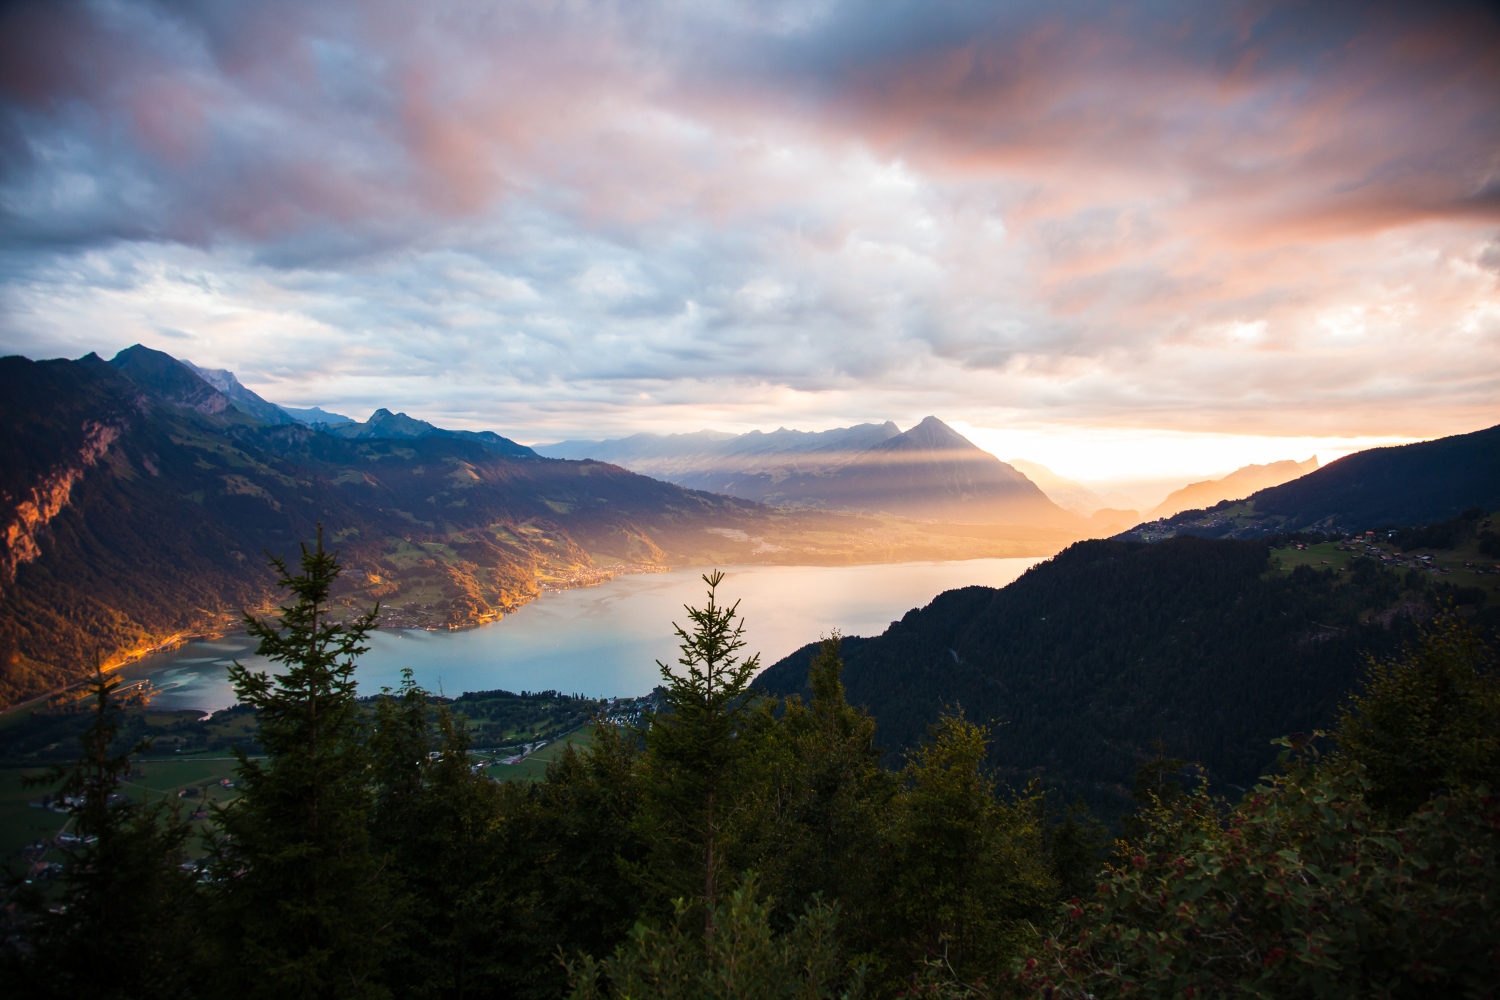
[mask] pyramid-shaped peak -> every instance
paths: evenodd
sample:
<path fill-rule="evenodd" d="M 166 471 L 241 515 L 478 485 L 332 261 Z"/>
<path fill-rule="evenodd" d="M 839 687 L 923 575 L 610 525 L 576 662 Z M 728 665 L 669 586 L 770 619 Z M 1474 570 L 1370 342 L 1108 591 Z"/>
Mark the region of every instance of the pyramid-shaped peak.
<path fill-rule="evenodd" d="M 915 448 L 944 451 L 965 450 L 979 450 L 975 445 L 935 416 L 929 416 L 907 431 L 884 442 L 881 447 L 910 449 Z"/>

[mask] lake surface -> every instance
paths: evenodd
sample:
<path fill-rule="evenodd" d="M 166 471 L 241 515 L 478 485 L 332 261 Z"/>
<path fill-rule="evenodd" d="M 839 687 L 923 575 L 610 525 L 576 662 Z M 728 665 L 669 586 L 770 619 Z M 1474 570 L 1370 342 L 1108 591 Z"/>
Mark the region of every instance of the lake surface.
<path fill-rule="evenodd" d="M 362 695 L 398 684 L 402 669 L 410 667 L 422 686 L 451 695 L 480 690 L 556 690 L 596 697 L 641 695 L 660 681 L 656 660 L 674 664 L 678 651 L 672 622 L 686 623 L 683 604 L 703 605 L 706 592 L 699 568 L 666 573 L 622 576 L 594 587 L 546 593 L 498 622 L 460 631 L 382 630 L 374 633 L 356 674 Z M 925 605 L 943 591 L 971 585 L 1005 586 L 1040 559 L 1015 558 L 832 567 L 764 566 L 730 567 L 719 590 L 720 600 L 738 601 L 746 623 L 747 653 L 761 652 L 764 667 L 836 628 L 848 635 L 876 635 L 912 608 Z M 121 670 L 126 679 L 149 677 L 160 692 L 152 704 L 165 708 L 220 709 L 235 701 L 225 673 L 232 658 L 255 669 L 271 666 L 253 653 L 255 642 L 241 635 L 190 644 L 142 659 Z"/>

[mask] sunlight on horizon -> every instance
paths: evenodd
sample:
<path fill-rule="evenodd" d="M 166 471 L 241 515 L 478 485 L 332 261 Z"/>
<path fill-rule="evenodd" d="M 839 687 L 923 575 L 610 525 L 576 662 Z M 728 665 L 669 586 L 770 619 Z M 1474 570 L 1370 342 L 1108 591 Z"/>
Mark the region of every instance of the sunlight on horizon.
<path fill-rule="evenodd" d="M 1322 466 L 1353 453 L 1375 447 L 1408 443 L 1421 439 L 1400 437 L 1289 437 L 1127 429 L 1055 427 L 1004 429 L 977 427 L 956 420 L 950 425 L 979 447 L 1003 460 L 1022 459 L 1043 465 L 1059 476 L 1089 484 L 1190 477 L 1198 479 L 1217 478 L 1247 465 L 1289 460 L 1304 461 L 1315 454 Z"/>

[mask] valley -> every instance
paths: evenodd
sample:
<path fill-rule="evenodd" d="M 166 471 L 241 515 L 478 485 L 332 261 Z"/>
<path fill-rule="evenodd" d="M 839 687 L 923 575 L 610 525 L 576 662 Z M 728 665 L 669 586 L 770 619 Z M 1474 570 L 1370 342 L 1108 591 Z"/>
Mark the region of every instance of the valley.
<path fill-rule="evenodd" d="M 270 611 L 274 579 L 266 554 L 289 559 L 321 530 L 346 567 L 332 597 L 347 613 L 379 603 L 390 609 L 390 625 L 453 629 L 494 621 L 544 592 L 672 566 L 754 564 L 821 565 L 1047 555 L 1087 532 L 1067 523 L 997 525 L 943 522 L 904 515 L 776 507 L 654 480 L 602 462 L 546 459 L 492 432 L 448 432 L 398 414 L 378 413 L 371 421 L 312 427 L 290 418 L 267 424 L 241 409 L 249 390 L 237 390 L 238 403 L 165 354 L 136 346 L 107 363 L 92 355 L 77 361 L 0 360 L 1 415 L 11 432 L 2 440 L 5 548 L 0 571 L 0 706 L 63 688 L 88 672 L 96 652 L 105 668 L 115 668 L 159 646 L 234 630 L 243 611 Z"/>

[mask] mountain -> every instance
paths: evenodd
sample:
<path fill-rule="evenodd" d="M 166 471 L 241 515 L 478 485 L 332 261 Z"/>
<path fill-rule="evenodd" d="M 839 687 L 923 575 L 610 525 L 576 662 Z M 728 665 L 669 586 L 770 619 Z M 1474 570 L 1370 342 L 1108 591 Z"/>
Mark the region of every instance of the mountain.
<path fill-rule="evenodd" d="M 282 408 L 267 401 L 242 385 L 231 371 L 224 369 L 205 369 L 186 361 L 180 362 L 226 396 L 236 409 L 264 423 L 273 424 L 283 424 L 295 422 L 297 418 Z M 150 349 L 137 345 L 129 351 L 145 351 Z"/>
<path fill-rule="evenodd" d="M 311 425 L 322 423 L 332 425 L 354 423 L 353 418 L 340 414 L 329 412 L 318 407 L 304 408 L 283 407 L 281 409 L 300 423 Z"/>
<path fill-rule="evenodd" d="M 1285 483 L 1317 470 L 1320 464 L 1314 456 L 1303 462 L 1287 460 L 1261 465 L 1247 465 L 1219 479 L 1193 483 L 1172 493 L 1160 504 L 1146 514 L 1146 519 L 1158 519 L 1172 516 L 1184 510 L 1206 508 L 1226 500 L 1246 498 L 1257 491 Z"/>
<path fill-rule="evenodd" d="M 1249 538 L 1287 531 L 1349 532 L 1396 525 L 1423 525 L 1446 521 L 1475 506 L 1491 511 L 1500 506 L 1500 425 L 1480 431 L 1412 444 L 1371 449 L 1344 457 L 1298 479 L 1254 493 L 1242 501 L 1226 500 L 1204 510 L 1186 511 L 1165 519 L 1140 525 L 1123 536 L 1150 542 L 1186 533 L 1206 537 Z"/>
<path fill-rule="evenodd" d="M 660 476 L 681 485 L 787 507 L 859 511 L 954 522 L 1021 525 L 1074 531 L 1073 537 L 1088 533 L 1087 523 L 1059 507 L 1021 473 L 978 448 L 934 416 L 903 433 L 894 423 L 868 424 L 815 433 L 786 430 L 725 437 L 708 432 L 669 436 L 643 435 L 607 442 L 571 442 L 538 448 L 543 455 L 587 455 Z"/>
<path fill-rule="evenodd" d="M 1392 611 L 1416 599 L 1407 590 L 1426 583 L 1365 559 L 1350 572 L 1278 569 L 1265 542 L 1176 538 L 1155 545 L 1107 540 L 1078 542 L 1003 589 L 972 587 L 943 593 L 925 608 L 913 610 L 876 638 L 846 638 L 844 682 L 851 703 L 868 707 L 878 722 L 878 737 L 894 762 L 948 707 L 994 726 L 991 761 L 1014 788 L 1035 777 L 1108 810 L 1119 808 L 1136 769 L 1161 739 L 1170 754 L 1201 762 L 1217 781 L 1247 787 L 1274 761 L 1272 737 L 1327 726 L 1360 671 L 1365 653 L 1392 648 L 1404 634 L 1406 620 Z M 764 670 L 755 686 L 782 695 L 804 691 L 814 643 Z"/>
<path fill-rule="evenodd" d="M 840 563 L 1045 554 L 1064 544 L 1058 532 L 999 538 L 965 526 L 915 524 L 861 515 L 783 510 L 661 482 L 606 463 L 545 459 L 497 434 L 449 431 L 386 410 L 354 426 L 265 423 L 240 410 L 229 396 L 171 356 L 136 346 L 106 362 L 91 354 L 75 361 L 0 357 L 0 662 L 0 706 L 65 685 L 88 671 L 96 651 L 107 668 L 167 642 L 234 627 L 243 608 L 264 612 L 277 594 L 265 553 L 292 559 L 320 527 L 346 567 L 334 600 L 340 610 L 383 603 L 386 623 L 448 627 L 491 621 L 548 588 L 594 582 L 617 572 L 731 563 Z"/>
<path fill-rule="evenodd" d="M 241 412 L 227 395 L 203 379 L 189 366 L 167 354 L 137 344 L 119 352 L 108 364 L 125 375 L 132 383 L 152 393 L 161 400 L 191 409 L 205 415 L 227 415 L 230 411 Z"/>
<path fill-rule="evenodd" d="M 961 522 L 1079 526 L 1079 519 L 1056 505 L 1024 475 L 976 446 L 931 415 L 916 426 L 855 455 L 851 462 L 821 474 L 797 474 L 777 484 L 777 502 L 829 508 L 887 512 L 907 516 Z"/>
<path fill-rule="evenodd" d="M 549 457 L 602 460 L 686 486 L 760 500 L 765 489 L 756 482 L 763 476 L 771 484 L 795 473 L 825 471 L 850 462 L 856 455 L 901 433 L 893 422 L 881 424 L 868 423 L 820 432 L 805 432 L 781 428 L 769 433 L 754 431 L 737 436 L 708 430 L 672 435 L 640 434 L 621 439 L 600 441 L 569 441 L 537 447 L 538 453 Z"/>
<path fill-rule="evenodd" d="M 436 436 L 472 441 L 496 454 L 517 457 L 540 457 L 531 449 L 490 431 L 479 432 L 441 429 L 427 422 L 382 408 L 376 410 L 366 422 L 350 421 L 316 426 L 329 433 L 347 439 L 417 439 Z"/>

